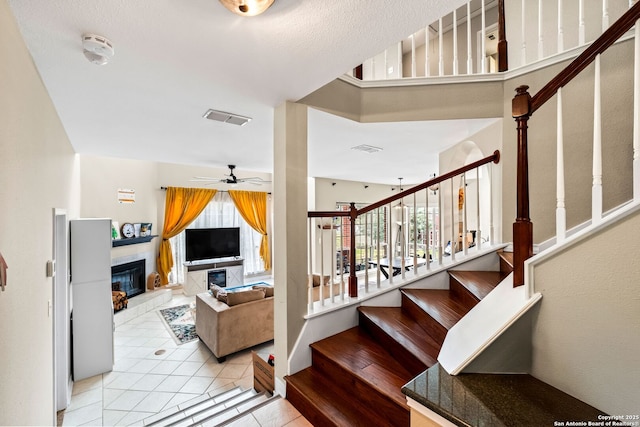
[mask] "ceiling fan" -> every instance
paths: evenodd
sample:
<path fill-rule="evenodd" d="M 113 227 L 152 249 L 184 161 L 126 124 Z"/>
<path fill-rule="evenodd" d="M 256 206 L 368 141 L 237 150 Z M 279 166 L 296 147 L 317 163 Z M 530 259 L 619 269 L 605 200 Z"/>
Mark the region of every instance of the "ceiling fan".
<path fill-rule="evenodd" d="M 234 173 L 235 165 L 228 165 L 230 171 L 229 175 L 226 175 L 227 178 L 215 178 L 199 176 L 194 177 L 189 181 L 194 182 L 201 182 L 206 184 L 204 185 L 209 185 L 217 183 L 222 183 L 227 184 L 234 185 L 242 183 L 247 183 L 255 185 L 260 185 L 264 183 L 269 183 L 272 181 L 265 180 L 259 177 L 254 177 L 240 178 L 236 177 Z"/>

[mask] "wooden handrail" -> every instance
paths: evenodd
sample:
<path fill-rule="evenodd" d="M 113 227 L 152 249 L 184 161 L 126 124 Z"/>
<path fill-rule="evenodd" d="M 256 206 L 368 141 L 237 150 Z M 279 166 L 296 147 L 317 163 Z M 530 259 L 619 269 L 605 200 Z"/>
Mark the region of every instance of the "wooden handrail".
<path fill-rule="evenodd" d="M 529 115 L 533 114 L 535 111 L 553 97 L 559 88 L 563 87 L 595 60 L 595 56 L 602 53 L 633 27 L 638 19 L 640 19 L 640 2 L 637 2 L 629 9 L 597 39 L 581 54 L 564 69 L 550 81 L 531 98 L 531 107 Z"/>
<path fill-rule="evenodd" d="M 581 54 L 537 92 L 532 98 L 528 91 L 528 86 L 524 85 L 517 88 L 512 103 L 512 115 L 517 124 L 517 215 L 513 227 L 514 265 L 514 287 L 524 285 L 524 262 L 533 255 L 533 226 L 529 216 L 528 156 L 528 121 L 535 111 L 548 101 L 563 87 L 595 60 L 597 56 L 605 51 L 629 30 L 633 27 L 640 18 L 640 2 L 637 2 L 629 9 Z"/>
<path fill-rule="evenodd" d="M 464 166 L 430 180 L 417 185 L 399 193 L 357 210 L 357 214 L 358 216 L 366 213 L 420 191 L 454 177 L 488 163 L 498 163 L 500 159 L 500 153 L 497 149 L 493 154 L 477 161 Z"/>
<path fill-rule="evenodd" d="M 417 185 L 411 188 L 359 209 L 355 208 L 355 203 L 350 203 L 350 211 L 308 211 L 307 218 L 350 217 L 350 240 L 349 261 L 351 266 L 356 266 L 355 235 L 355 230 L 356 220 L 358 216 L 362 215 L 410 195 L 433 186 L 489 163 L 498 163 L 500 160 L 500 153 L 497 149 L 492 155 L 486 157 Z M 348 286 L 350 297 L 357 297 L 357 278 L 355 272 L 355 268 L 351 268 L 349 272 Z"/>

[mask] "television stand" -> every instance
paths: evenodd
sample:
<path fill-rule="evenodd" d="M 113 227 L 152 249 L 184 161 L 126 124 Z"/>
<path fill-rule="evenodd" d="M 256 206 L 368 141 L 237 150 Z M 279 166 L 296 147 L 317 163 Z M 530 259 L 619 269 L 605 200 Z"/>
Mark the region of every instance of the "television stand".
<path fill-rule="evenodd" d="M 191 262 L 185 262 L 183 266 L 184 277 L 183 292 L 186 296 L 191 296 L 208 291 L 210 282 L 221 287 L 229 287 L 238 286 L 244 284 L 244 273 L 243 258 L 239 257 L 231 257 L 229 258 L 223 258 Z"/>

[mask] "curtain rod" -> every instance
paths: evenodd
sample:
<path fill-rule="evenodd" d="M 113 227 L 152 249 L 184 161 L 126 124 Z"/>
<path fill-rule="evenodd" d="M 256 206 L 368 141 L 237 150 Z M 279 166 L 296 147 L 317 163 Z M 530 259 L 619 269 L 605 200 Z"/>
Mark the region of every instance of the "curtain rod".
<path fill-rule="evenodd" d="M 216 190 L 219 192 L 223 192 L 228 193 L 228 191 L 226 190 Z M 167 187 L 161 186 L 160 189 L 163 190 L 167 190 Z M 271 195 L 271 192 L 267 192 L 268 195 Z M 250 191 L 248 190 L 238 190 L 241 191 Z"/>

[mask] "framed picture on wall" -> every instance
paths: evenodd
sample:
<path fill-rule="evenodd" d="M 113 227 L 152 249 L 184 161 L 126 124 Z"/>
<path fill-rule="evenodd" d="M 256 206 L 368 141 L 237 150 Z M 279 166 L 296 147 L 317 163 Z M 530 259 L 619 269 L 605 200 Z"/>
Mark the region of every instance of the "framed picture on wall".
<path fill-rule="evenodd" d="M 151 236 L 152 224 L 150 223 L 141 223 L 140 226 L 140 236 L 143 237 L 147 236 Z"/>
<path fill-rule="evenodd" d="M 120 229 L 119 222 L 117 221 L 112 221 L 111 224 L 111 230 L 112 240 L 116 240 L 121 239 Z"/>

